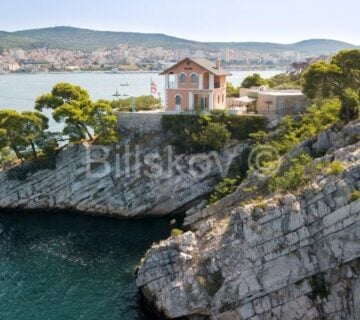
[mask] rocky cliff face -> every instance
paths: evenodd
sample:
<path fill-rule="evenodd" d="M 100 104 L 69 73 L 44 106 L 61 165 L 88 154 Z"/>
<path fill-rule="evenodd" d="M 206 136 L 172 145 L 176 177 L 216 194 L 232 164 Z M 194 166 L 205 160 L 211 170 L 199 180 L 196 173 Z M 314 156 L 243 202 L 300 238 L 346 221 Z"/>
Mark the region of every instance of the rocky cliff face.
<path fill-rule="evenodd" d="M 210 192 L 217 181 L 221 172 L 233 158 L 239 156 L 243 146 L 235 146 L 228 149 L 217 156 L 211 154 L 193 155 L 176 155 L 167 144 L 167 138 L 159 133 L 155 135 L 149 134 L 125 139 L 117 146 L 102 150 L 85 144 L 70 146 L 63 150 L 57 155 L 55 169 L 39 170 L 33 173 L 29 172 L 20 180 L 15 170 L 26 171 L 26 165 L 22 168 L 0 172 L 0 209 L 75 210 L 89 214 L 122 217 L 139 217 L 157 215 L 165 215 L 187 206 Z M 106 167 L 95 159 L 105 158 Z"/>
<path fill-rule="evenodd" d="M 238 191 L 213 206 L 189 214 L 185 223 L 191 230 L 179 237 L 169 239 L 153 246 L 141 263 L 136 282 L 144 297 L 162 317 L 170 319 L 184 318 L 189 319 L 250 320 L 271 319 L 360 319 L 360 201 L 350 195 L 360 188 L 360 144 L 359 139 L 360 123 L 353 123 L 340 131 L 335 128 L 319 135 L 316 139 L 302 144 L 289 154 L 297 154 L 306 149 L 314 153 L 327 153 L 314 161 L 334 160 L 341 161 L 345 170 L 339 175 L 322 174 L 313 178 L 312 183 L 295 194 L 270 194 L 261 205 L 255 203 L 241 204 L 245 196 L 245 187 L 262 182 L 253 177 L 240 186 Z"/>

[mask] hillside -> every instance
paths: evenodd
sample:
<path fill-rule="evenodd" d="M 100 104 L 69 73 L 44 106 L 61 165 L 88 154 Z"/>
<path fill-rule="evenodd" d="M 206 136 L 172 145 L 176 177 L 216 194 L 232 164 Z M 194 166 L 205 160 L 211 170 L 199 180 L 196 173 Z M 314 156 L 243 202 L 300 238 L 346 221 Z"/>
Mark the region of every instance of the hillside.
<path fill-rule="evenodd" d="M 340 41 L 320 39 L 307 40 L 292 44 L 284 44 L 256 42 L 200 42 L 183 39 L 162 34 L 152 34 L 125 32 L 98 31 L 69 27 L 55 27 L 48 28 L 9 32 L 0 31 L 0 48 L 18 48 L 27 49 L 48 47 L 72 50 L 91 51 L 102 48 L 111 48 L 123 43 L 133 46 L 154 47 L 160 46 L 166 48 L 180 48 L 217 50 L 225 48 L 234 48 L 262 52 L 266 51 L 269 52 L 277 50 L 292 50 L 317 55 L 333 53 L 342 49 L 355 47 L 354 45 Z"/>

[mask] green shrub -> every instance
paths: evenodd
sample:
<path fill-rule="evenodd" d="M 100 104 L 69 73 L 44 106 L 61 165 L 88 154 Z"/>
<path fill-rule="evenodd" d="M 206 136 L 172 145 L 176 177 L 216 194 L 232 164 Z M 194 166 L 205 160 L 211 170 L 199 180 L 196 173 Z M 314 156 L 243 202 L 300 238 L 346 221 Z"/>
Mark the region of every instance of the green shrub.
<path fill-rule="evenodd" d="M 351 136 L 350 139 L 350 143 L 351 145 L 354 144 L 358 143 L 360 140 L 360 134 L 355 134 Z"/>
<path fill-rule="evenodd" d="M 240 141 L 245 140 L 250 138 L 250 134 L 255 133 L 259 131 L 263 131 L 267 130 L 268 120 L 266 117 L 258 116 L 230 116 L 227 120 L 227 129 L 231 132 L 232 138 Z"/>
<path fill-rule="evenodd" d="M 268 121 L 265 117 L 257 116 L 232 116 L 223 111 L 215 111 L 210 114 L 196 114 L 164 115 L 162 118 L 162 127 L 165 132 L 172 132 L 174 136 L 172 143 L 179 152 L 201 152 L 221 149 L 229 139 L 244 140 L 248 139 L 251 133 L 266 129 Z"/>
<path fill-rule="evenodd" d="M 210 123 L 205 127 L 201 131 L 197 133 L 193 133 L 191 136 L 192 143 L 196 145 L 202 150 L 221 150 L 229 141 L 231 137 L 231 134 L 224 124 L 216 123 Z"/>
<path fill-rule="evenodd" d="M 240 180 L 239 178 L 232 178 L 234 179 L 228 178 L 224 178 L 215 188 L 213 192 L 210 197 L 209 204 L 213 204 L 217 202 L 226 196 L 235 192 L 239 184 Z"/>
<path fill-rule="evenodd" d="M 312 163 L 312 158 L 307 154 L 303 154 L 295 158 L 290 160 L 291 166 L 281 175 L 276 175 L 270 179 L 269 184 L 270 190 L 274 191 L 279 190 L 290 191 L 294 191 L 308 183 L 313 176 L 318 170 Z"/>
<path fill-rule="evenodd" d="M 173 238 L 180 237 L 184 232 L 182 230 L 174 228 L 174 229 L 171 230 L 171 237 L 175 237 Z"/>
<path fill-rule="evenodd" d="M 315 275 L 310 278 L 309 283 L 312 289 L 312 297 L 314 300 L 318 297 L 321 299 L 327 299 L 330 293 L 326 283 L 325 277 L 323 273 L 322 273 Z"/>
<path fill-rule="evenodd" d="M 336 98 L 324 100 L 307 108 L 306 112 L 295 119 L 294 117 L 288 116 L 283 117 L 280 124 L 276 130 L 265 136 L 262 132 L 256 135 L 252 134 L 251 136 L 258 141 L 258 144 L 261 144 L 275 148 L 280 155 L 282 155 L 289 151 L 302 141 L 313 137 L 320 132 L 327 129 L 334 124 L 340 121 L 339 115 L 340 103 L 339 99 Z M 324 149 L 320 154 L 315 156 L 321 156 L 325 151 Z"/>
<path fill-rule="evenodd" d="M 360 199 L 360 190 L 354 190 L 351 194 L 351 202 L 352 202 L 356 201 Z"/>
<path fill-rule="evenodd" d="M 340 175 L 344 170 L 343 164 L 339 161 L 333 161 L 333 162 L 329 164 L 328 173 L 328 174 L 333 175 Z"/>

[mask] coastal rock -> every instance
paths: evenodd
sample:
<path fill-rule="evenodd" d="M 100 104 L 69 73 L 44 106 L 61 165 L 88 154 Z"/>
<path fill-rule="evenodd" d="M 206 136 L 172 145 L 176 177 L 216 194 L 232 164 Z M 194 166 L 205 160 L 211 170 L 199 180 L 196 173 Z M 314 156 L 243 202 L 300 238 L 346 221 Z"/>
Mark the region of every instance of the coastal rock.
<path fill-rule="evenodd" d="M 359 305 L 360 301 L 360 200 L 351 197 L 352 192 L 360 188 L 360 143 L 353 138 L 360 132 L 360 122 L 349 125 L 341 130 L 333 128 L 313 141 L 314 147 L 308 142 L 309 149 L 324 149 L 322 154 L 342 163 L 344 171 L 338 174 L 324 174 L 314 177 L 310 184 L 293 194 L 272 194 L 264 199 L 264 204 L 242 202 L 246 196 L 243 185 L 233 194 L 213 205 L 188 214 L 185 222 L 192 231 L 178 238 L 166 240 L 152 247 L 140 265 L 137 282 L 141 292 L 145 293 L 159 314 L 168 319 L 232 319 L 250 320 L 261 319 L 281 320 L 286 319 L 360 319 Z M 175 272 L 165 272 L 163 266 L 156 257 L 169 255 L 176 247 L 170 269 Z M 191 233 L 191 245 L 179 249 L 181 243 L 188 238 Z M 180 259 L 181 252 L 191 255 L 191 259 Z"/>
<path fill-rule="evenodd" d="M 0 172 L 0 209 L 50 210 L 73 210 L 88 214 L 130 218 L 134 217 L 155 216 L 167 215 L 175 211 L 186 209 L 209 193 L 217 182 L 222 172 L 234 159 L 240 155 L 244 146 L 240 145 L 232 146 L 220 153 L 199 154 L 193 155 L 175 154 L 174 150 L 168 145 L 166 136 L 158 132 L 156 134 L 136 135 L 125 139 L 117 146 L 105 147 L 82 144 L 69 146 L 62 150 L 56 157 L 54 168 L 34 171 L 27 169 L 26 165 Z"/>

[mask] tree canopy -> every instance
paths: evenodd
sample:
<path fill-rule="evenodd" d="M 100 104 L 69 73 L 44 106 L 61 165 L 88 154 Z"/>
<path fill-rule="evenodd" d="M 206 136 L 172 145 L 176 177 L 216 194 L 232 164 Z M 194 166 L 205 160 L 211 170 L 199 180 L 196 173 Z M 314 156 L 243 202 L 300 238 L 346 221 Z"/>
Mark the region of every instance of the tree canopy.
<path fill-rule="evenodd" d="M 110 103 L 103 100 L 94 103 L 90 99 L 88 92 L 84 89 L 78 86 L 67 83 L 58 83 L 53 88 L 51 92 L 43 95 L 36 99 L 35 108 L 41 111 L 46 108 L 53 110 L 52 114 L 55 121 L 65 123 L 63 134 L 69 136 L 70 141 L 75 142 L 83 140 L 87 137 L 91 140 L 94 140 L 92 132 L 97 136 L 97 139 L 103 143 L 112 143 L 118 141 L 116 127 L 116 117 Z"/>
<path fill-rule="evenodd" d="M 234 87 L 233 83 L 227 82 L 226 87 L 227 97 L 231 98 L 232 97 L 239 97 L 239 89 L 238 87 Z"/>
<path fill-rule="evenodd" d="M 311 99 L 318 98 L 324 98 L 337 97 L 340 99 L 342 106 L 340 109 L 340 118 L 347 122 L 358 117 L 359 113 L 360 83 L 360 50 L 355 49 L 353 50 L 343 50 L 333 57 L 330 62 L 323 61 L 319 61 L 312 64 L 306 69 L 303 75 L 303 83 L 302 85 L 304 93 Z"/>
<path fill-rule="evenodd" d="M 34 158 L 37 157 L 36 145 L 42 140 L 43 133 L 48 127 L 48 118 L 38 112 L 19 112 L 12 110 L 2 110 L 0 113 L 0 148 L 4 148 L 8 147 L 14 151 L 18 159 L 22 161 L 26 158 L 29 148 Z"/>
<path fill-rule="evenodd" d="M 241 87 L 246 88 L 257 87 L 262 85 L 266 85 L 267 83 L 266 79 L 263 79 L 258 73 L 254 73 L 254 74 L 249 76 L 245 78 L 241 85 Z"/>
<path fill-rule="evenodd" d="M 39 163 L 40 161 L 52 158 L 59 146 L 59 142 L 67 140 L 71 142 L 78 142 L 87 138 L 102 144 L 107 144 L 116 143 L 119 139 L 116 128 L 117 118 L 109 101 L 103 100 L 92 102 L 87 91 L 78 86 L 67 83 L 59 83 L 53 87 L 51 92 L 43 95 L 36 99 L 35 106 L 36 111 L 30 111 L 18 112 L 14 110 L 0 110 L 0 165 L 5 165 L 16 158 L 22 162 L 29 158 L 33 159 L 38 158 Z M 49 127 L 48 123 L 49 119 L 40 112 L 46 109 L 51 109 L 54 120 L 65 124 L 62 134 L 57 132 L 48 131 Z"/>

